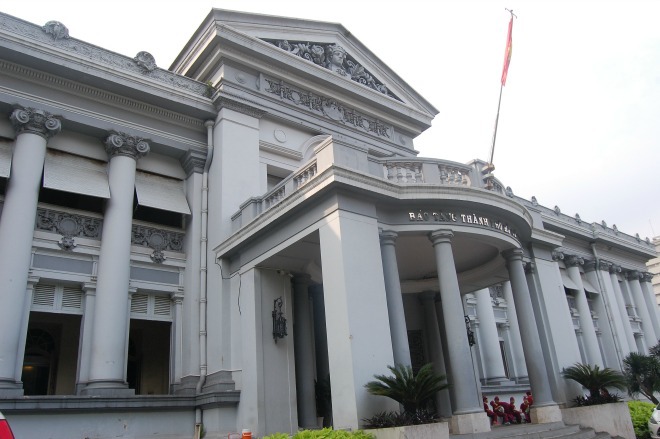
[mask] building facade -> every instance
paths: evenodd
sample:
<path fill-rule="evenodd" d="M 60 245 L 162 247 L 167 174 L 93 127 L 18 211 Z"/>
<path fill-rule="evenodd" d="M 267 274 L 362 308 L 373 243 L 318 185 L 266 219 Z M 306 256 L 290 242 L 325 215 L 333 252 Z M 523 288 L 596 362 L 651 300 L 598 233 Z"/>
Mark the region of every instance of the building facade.
<path fill-rule="evenodd" d="M 560 377 L 562 368 L 581 362 L 618 369 L 629 352 L 647 352 L 660 338 L 660 321 L 646 262 L 656 255 L 653 244 L 601 223 L 590 223 L 520 197 L 489 173 L 487 163 L 477 160 L 466 164 L 417 156 L 412 141 L 429 126 L 438 111 L 339 24 L 212 10 L 169 69 L 160 68 L 148 52 L 126 57 L 72 38 L 64 23 L 32 24 L 0 13 L 0 286 L 0 407 L 19 437 L 223 437 L 248 428 L 257 436 L 325 425 L 354 430 L 375 413 L 399 408 L 389 400 L 367 394 L 363 385 L 395 363 L 419 367 L 429 361 L 452 385 L 435 400 L 438 413 L 449 420 L 453 433 L 477 433 L 491 428 L 481 406 L 481 395 L 534 393 L 533 422 L 561 421 L 561 409 L 583 390 Z"/>
<path fill-rule="evenodd" d="M 647 262 L 648 271 L 653 275 L 652 282 L 652 287 L 657 300 L 660 305 L 660 235 L 653 238 L 652 242 L 655 247 L 656 253 L 656 257 Z"/>

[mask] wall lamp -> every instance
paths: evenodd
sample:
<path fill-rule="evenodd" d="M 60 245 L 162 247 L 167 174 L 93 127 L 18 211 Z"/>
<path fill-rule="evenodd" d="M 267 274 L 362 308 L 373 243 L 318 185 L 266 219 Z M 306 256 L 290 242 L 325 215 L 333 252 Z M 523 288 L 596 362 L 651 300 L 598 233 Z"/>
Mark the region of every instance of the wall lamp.
<path fill-rule="evenodd" d="M 466 325 L 466 329 L 469 346 L 471 347 L 476 344 L 474 333 L 471 329 L 470 324 L 470 319 L 468 315 L 464 316 L 464 317 Z"/>
<path fill-rule="evenodd" d="M 282 310 L 283 303 L 282 296 L 274 300 L 274 308 L 272 312 L 273 326 L 273 337 L 276 344 L 278 339 L 279 338 L 283 338 L 288 335 L 286 325 L 286 319 Z"/>

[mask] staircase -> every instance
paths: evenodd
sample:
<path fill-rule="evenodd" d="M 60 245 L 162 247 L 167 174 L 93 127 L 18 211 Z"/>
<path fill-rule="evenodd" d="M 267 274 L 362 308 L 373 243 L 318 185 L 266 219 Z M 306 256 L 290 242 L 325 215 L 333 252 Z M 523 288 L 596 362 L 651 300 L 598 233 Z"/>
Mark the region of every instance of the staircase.
<path fill-rule="evenodd" d="M 499 425 L 493 426 L 491 432 L 469 434 L 449 435 L 449 439 L 623 439 L 618 436 L 612 437 L 608 433 L 600 432 L 596 432 L 592 429 L 588 429 L 575 425 L 566 425 L 562 422 L 554 422 L 556 423 L 536 424 L 525 424 Z"/>

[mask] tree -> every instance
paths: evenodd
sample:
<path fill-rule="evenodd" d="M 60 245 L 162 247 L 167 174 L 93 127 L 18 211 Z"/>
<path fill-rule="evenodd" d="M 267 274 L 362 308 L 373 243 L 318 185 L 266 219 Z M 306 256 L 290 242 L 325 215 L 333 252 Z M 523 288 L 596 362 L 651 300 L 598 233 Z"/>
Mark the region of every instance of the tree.
<path fill-rule="evenodd" d="M 393 373 L 393 376 L 378 375 L 374 375 L 377 381 L 371 381 L 364 385 L 370 394 L 376 395 L 386 396 L 400 403 L 403 407 L 405 413 L 414 414 L 419 410 L 425 408 L 435 393 L 448 387 L 445 376 L 436 374 L 433 369 L 432 364 L 428 363 L 421 367 L 415 375 L 411 366 L 403 365 L 387 366 L 389 370 Z"/>
<path fill-rule="evenodd" d="M 660 391 L 660 359 L 654 355 L 646 355 L 632 352 L 623 359 L 624 367 L 624 375 L 626 379 L 629 395 L 634 396 L 641 393 L 655 404 L 659 403 L 658 399 L 654 396 L 654 391 Z"/>
<path fill-rule="evenodd" d="M 595 400 L 599 398 L 601 390 L 610 387 L 625 391 L 627 382 L 624 376 L 619 372 L 609 368 L 600 369 L 598 365 L 592 366 L 588 364 L 577 363 L 569 368 L 562 369 L 562 376 L 567 379 L 571 379 L 577 382 L 589 390 L 589 398 Z"/>

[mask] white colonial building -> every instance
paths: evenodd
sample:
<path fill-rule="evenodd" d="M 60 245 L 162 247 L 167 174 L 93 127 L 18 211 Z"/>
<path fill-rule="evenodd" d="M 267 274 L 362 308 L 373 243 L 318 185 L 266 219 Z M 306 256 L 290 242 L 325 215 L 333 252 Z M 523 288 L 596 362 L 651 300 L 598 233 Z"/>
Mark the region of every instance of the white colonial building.
<path fill-rule="evenodd" d="M 0 407 L 19 438 L 194 437 L 219 438 L 249 428 L 255 436 L 317 426 L 319 415 L 336 428 L 355 429 L 376 412 L 398 409 L 390 400 L 369 395 L 363 385 L 392 364 L 432 364 L 452 385 L 435 400 L 439 414 L 450 419 L 453 434 L 488 431 L 480 396 L 520 394 L 530 388 L 534 395 L 533 422 L 560 422 L 562 408 L 583 390 L 560 377 L 561 369 L 579 362 L 621 369 L 622 359 L 632 351 L 646 352 L 660 338 L 660 321 L 645 263 L 656 255 L 653 244 L 601 223 L 591 223 L 521 198 L 488 173 L 487 163 L 478 160 L 465 164 L 417 156 L 412 140 L 429 127 L 437 110 L 340 25 L 212 9 L 168 71 L 159 67 L 148 52 L 126 57 L 70 37 L 64 23 L 33 24 L 0 13 Z M 329 382 L 332 410 L 317 410 L 315 394 Z"/>

